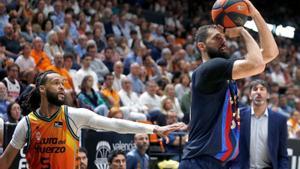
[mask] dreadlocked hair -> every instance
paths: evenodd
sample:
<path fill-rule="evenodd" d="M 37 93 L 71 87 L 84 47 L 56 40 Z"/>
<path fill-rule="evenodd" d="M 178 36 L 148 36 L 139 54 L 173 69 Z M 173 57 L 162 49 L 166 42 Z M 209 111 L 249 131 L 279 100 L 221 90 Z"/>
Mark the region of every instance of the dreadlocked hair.
<path fill-rule="evenodd" d="M 53 71 L 46 71 L 39 74 L 36 79 L 35 86 L 31 85 L 29 85 L 21 95 L 18 100 L 18 104 L 19 102 L 21 109 L 22 107 L 22 114 L 25 116 L 29 114 L 30 112 L 34 111 L 38 108 L 39 108 L 41 100 L 40 95 L 39 89 L 40 85 L 42 85 L 46 84 L 47 80 L 47 75 L 49 74 L 56 73 Z"/>

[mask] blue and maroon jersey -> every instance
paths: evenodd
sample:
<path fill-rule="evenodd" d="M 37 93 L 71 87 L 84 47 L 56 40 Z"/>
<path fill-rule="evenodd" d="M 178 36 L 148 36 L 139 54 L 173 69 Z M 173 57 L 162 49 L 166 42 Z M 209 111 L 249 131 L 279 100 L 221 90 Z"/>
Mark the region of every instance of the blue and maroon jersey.
<path fill-rule="evenodd" d="M 221 58 L 214 58 L 200 65 L 194 72 L 192 76 L 192 94 L 191 115 L 191 119 L 189 125 L 190 130 L 189 133 L 189 140 L 184 149 L 183 158 L 184 159 L 196 158 L 202 156 L 210 156 L 219 160 L 220 162 L 225 163 L 233 159 L 238 155 L 239 139 L 240 134 L 239 132 L 240 126 L 236 83 L 231 79 L 234 60 L 228 60 Z"/>

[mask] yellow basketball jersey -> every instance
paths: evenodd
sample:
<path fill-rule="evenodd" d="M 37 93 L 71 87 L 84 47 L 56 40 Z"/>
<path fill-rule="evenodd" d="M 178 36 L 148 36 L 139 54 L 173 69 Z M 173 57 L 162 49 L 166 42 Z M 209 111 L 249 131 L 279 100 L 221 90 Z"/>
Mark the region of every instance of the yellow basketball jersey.
<path fill-rule="evenodd" d="M 72 130 L 69 123 L 68 116 L 68 106 L 62 106 L 52 117 L 48 118 L 42 117 L 35 112 L 31 112 L 26 118 L 28 126 L 27 140 L 28 146 L 26 154 L 26 158 L 28 162 L 30 169 L 70 169 L 79 168 L 79 162 L 77 158 L 78 154 L 79 144 L 79 139 Z"/>

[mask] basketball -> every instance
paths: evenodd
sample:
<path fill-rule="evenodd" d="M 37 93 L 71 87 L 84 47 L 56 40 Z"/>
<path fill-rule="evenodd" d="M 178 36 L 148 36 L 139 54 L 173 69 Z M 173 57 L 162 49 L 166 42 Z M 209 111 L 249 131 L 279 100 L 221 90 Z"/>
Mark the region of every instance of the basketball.
<path fill-rule="evenodd" d="M 243 26 L 247 20 L 249 15 L 249 12 L 247 4 L 242 0 L 217 0 L 214 4 L 211 11 L 212 19 L 215 24 L 221 25 L 225 28 L 230 28 L 239 26 Z"/>

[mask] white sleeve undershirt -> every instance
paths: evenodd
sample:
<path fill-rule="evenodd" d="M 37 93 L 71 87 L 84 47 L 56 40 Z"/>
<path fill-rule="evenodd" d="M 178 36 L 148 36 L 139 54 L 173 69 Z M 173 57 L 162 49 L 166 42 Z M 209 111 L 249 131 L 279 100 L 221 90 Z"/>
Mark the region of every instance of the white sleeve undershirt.
<path fill-rule="evenodd" d="M 155 125 L 146 124 L 120 119 L 109 118 L 102 116 L 98 115 L 90 110 L 82 108 L 78 108 L 68 107 L 69 123 L 74 133 L 78 136 L 79 130 L 82 128 L 92 129 L 99 130 L 112 131 L 120 133 L 146 133 L 150 134 L 154 132 Z M 10 143 L 13 147 L 17 149 L 21 149 L 24 145 L 26 141 L 26 134 L 28 130 L 26 119 L 22 117 L 22 120 L 18 124 L 14 132 L 12 139 Z"/>

